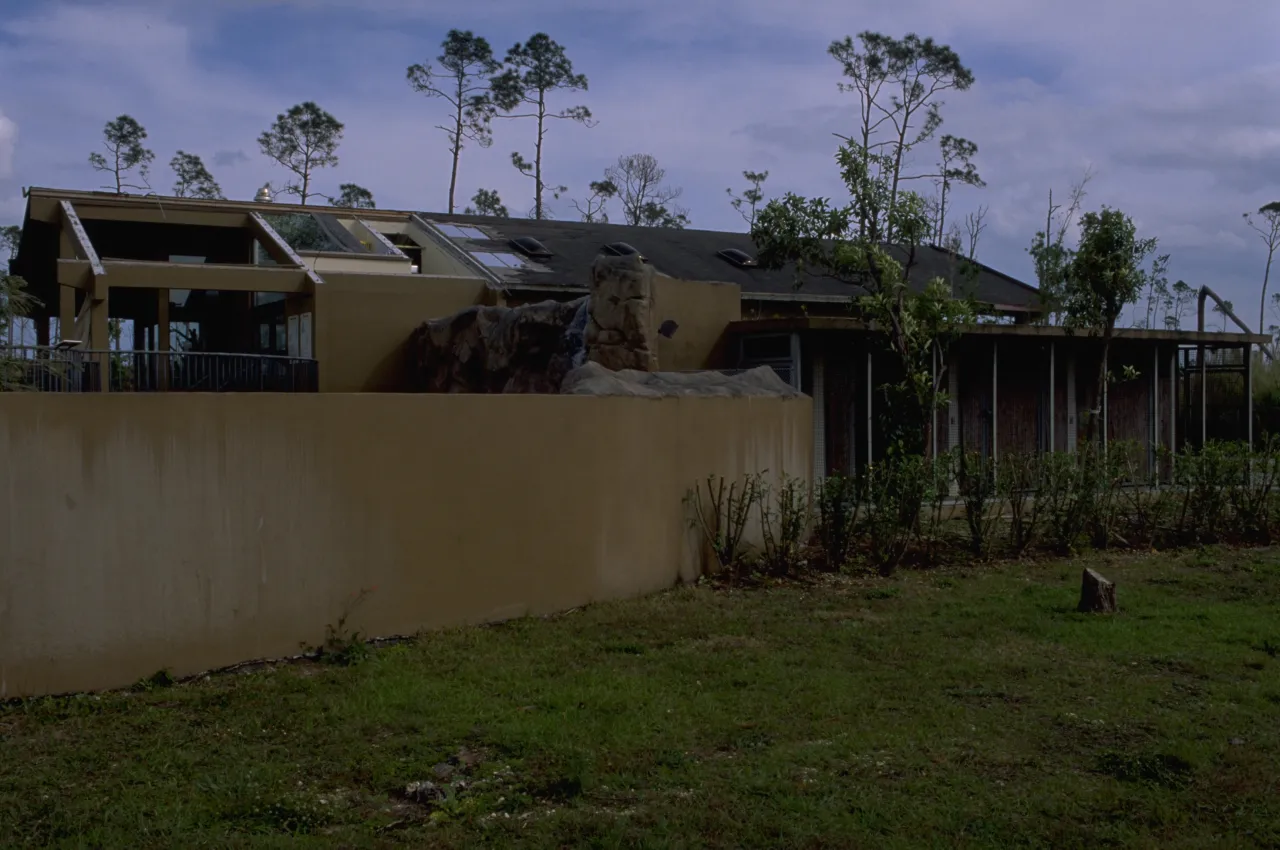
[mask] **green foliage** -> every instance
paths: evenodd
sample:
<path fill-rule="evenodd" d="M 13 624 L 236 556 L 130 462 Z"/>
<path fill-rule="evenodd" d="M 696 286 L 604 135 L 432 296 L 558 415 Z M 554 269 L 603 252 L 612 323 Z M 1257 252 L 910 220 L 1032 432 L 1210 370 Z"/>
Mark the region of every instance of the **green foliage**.
<path fill-rule="evenodd" d="M 996 467 L 990 458 L 975 450 L 962 450 L 958 452 L 957 475 L 957 491 L 965 509 L 965 517 L 969 535 L 969 544 L 972 554 L 977 557 L 990 556 L 996 533 L 996 526 L 1000 516 L 1001 504 L 997 487 Z"/>
<path fill-rule="evenodd" d="M 366 638 L 361 632 L 348 629 L 347 622 L 354 612 L 376 588 L 363 588 L 344 603 L 342 612 L 335 623 L 327 625 L 324 642 L 318 647 L 302 647 L 306 653 L 325 663 L 341 666 L 351 666 L 362 663 L 371 657 L 372 652 Z"/>
<path fill-rule="evenodd" d="M 131 116 L 124 114 L 105 124 L 103 131 L 103 144 L 107 153 L 92 152 L 87 159 L 94 170 L 108 173 L 112 176 L 114 185 L 103 188 L 113 188 L 118 195 L 129 189 L 151 191 L 147 181 L 150 165 L 156 155 L 143 144 L 147 137 L 146 129 Z M 130 173 L 136 169 L 141 183 L 129 183 Z"/>
<path fill-rule="evenodd" d="M 442 52 L 437 58 L 439 70 L 428 64 L 415 64 L 408 67 L 406 74 L 411 88 L 429 97 L 443 99 L 451 109 L 450 124 L 437 127 L 447 135 L 452 161 L 447 212 L 454 213 L 460 154 L 468 140 L 486 149 L 492 145 L 491 122 L 497 111 L 488 79 L 501 68 L 487 40 L 469 31 L 451 29 L 442 43 Z"/>
<path fill-rule="evenodd" d="M 173 188 L 174 196 L 182 198 L 186 197 L 215 200 L 225 198 L 221 189 L 198 155 L 179 150 L 171 160 L 169 164 L 176 178 Z"/>
<path fill-rule="evenodd" d="M 371 191 L 355 183 L 344 183 L 339 186 L 339 195 L 335 198 L 329 198 L 330 204 L 336 207 L 359 209 L 375 209 L 376 205 L 374 197 Z"/>
<path fill-rule="evenodd" d="M 28 363 L 23 358 L 14 356 L 8 344 L 13 338 L 18 319 L 31 313 L 34 308 L 40 306 L 40 302 L 26 290 L 27 283 L 22 277 L 10 274 L 6 271 L 0 271 L 0 340 L 6 344 L 0 348 L 0 391 L 14 391 L 23 389 L 26 385 L 25 380 Z"/>
<path fill-rule="evenodd" d="M 832 207 L 826 198 L 807 199 L 788 193 L 783 199 L 770 201 L 757 217 L 751 234 L 758 247 L 758 263 L 767 269 L 794 266 L 798 275 L 809 272 L 848 283 L 855 313 L 882 333 L 901 370 L 901 381 L 881 387 L 896 418 L 890 423 L 889 439 L 910 454 L 922 454 L 932 428 L 933 413 L 945 403 L 944 380 L 947 348 L 976 312 L 972 302 L 957 297 L 941 277 L 928 281 L 921 291 L 912 288 L 910 279 L 917 246 L 928 237 L 931 224 L 922 198 L 908 191 L 891 201 L 891 186 L 867 170 L 867 156 L 855 143 L 845 143 L 837 155 L 842 176 L 854 201 L 842 207 Z M 888 226 L 901 240 L 897 257 L 882 243 L 875 223 L 889 204 Z"/>
<path fill-rule="evenodd" d="M 762 483 L 758 502 L 762 538 L 761 565 L 767 573 L 777 576 L 790 576 L 795 574 L 801 565 L 803 548 L 811 522 L 811 509 L 808 485 L 802 479 L 784 475 L 776 488 Z"/>
<path fill-rule="evenodd" d="M 543 156 L 547 119 L 561 119 L 577 122 L 589 127 L 594 125 L 589 107 L 578 105 L 554 111 L 548 105 L 548 96 L 558 91 L 586 91 L 589 85 L 585 75 L 575 73 L 563 47 L 544 33 L 536 33 L 523 44 L 515 44 L 505 55 L 503 71 L 489 80 L 493 104 L 508 118 L 531 118 L 536 121 L 535 154 L 531 161 L 518 152 L 512 152 L 512 162 L 519 172 L 535 180 L 533 219 L 546 218 L 544 194 L 550 188 L 554 197 L 559 197 L 567 187 L 549 187 L 543 176 Z"/>
<path fill-rule="evenodd" d="M 473 206 L 468 206 L 463 212 L 468 215 L 478 215 L 508 218 L 509 214 L 507 207 L 502 203 L 497 190 L 481 188 L 477 190 L 472 199 Z"/>
<path fill-rule="evenodd" d="M 297 197 L 304 206 L 315 193 L 311 187 L 316 169 L 336 166 L 339 162 L 337 153 L 344 131 L 344 125 L 314 102 L 306 101 L 278 115 L 271 127 L 259 135 L 258 142 L 263 154 L 285 168 L 295 176 L 280 191 Z"/>
<path fill-rule="evenodd" d="M 571 202 L 575 209 L 579 214 L 582 221 L 591 222 L 608 223 L 609 219 L 607 208 L 608 201 L 618 195 L 619 190 L 617 185 L 610 180 L 606 179 L 598 181 L 592 181 L 589 185 L 590 193 L 582 204 L 575 200 Z"/>
<path fill-rule="evenodd" d="M 742 173 L 744 179 L 751 185 L 740 194 L 736 196 L 731 188 L 727 188 L 726 192 L 730 197 L 731 206 L 739 213 L 747 224 L 749 228 L 754 226 L 758 211 L 758 207 L 763 203 L 764 195 L 762 186 L 769 176 L 769 171 L 755 172 L 745 169 Z"/>
<path fill-rule="evenodd" d="M 824 478 L 817 492 L 817 514 L 816 537 L 824 555 L 826 568 L 833 570 L 843 569 L 849 562 L 852 553 L 856 535 L 860 528 L 861 509 L 864 504 L 864 487 L 865 479 L 861 476 L 832 475 Z"/>

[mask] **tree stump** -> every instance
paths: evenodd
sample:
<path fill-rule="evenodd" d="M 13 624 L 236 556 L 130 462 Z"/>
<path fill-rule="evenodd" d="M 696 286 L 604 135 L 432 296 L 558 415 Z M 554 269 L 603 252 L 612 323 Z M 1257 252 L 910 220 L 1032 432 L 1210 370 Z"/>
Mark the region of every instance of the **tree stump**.
<path fill-rule="evenodd" d="M 1118 610 L 1115 584 L 1092 569 L 1083 570 L 1082 585 L 1078 611 L 1085 613 L 1116 613 Z"/>

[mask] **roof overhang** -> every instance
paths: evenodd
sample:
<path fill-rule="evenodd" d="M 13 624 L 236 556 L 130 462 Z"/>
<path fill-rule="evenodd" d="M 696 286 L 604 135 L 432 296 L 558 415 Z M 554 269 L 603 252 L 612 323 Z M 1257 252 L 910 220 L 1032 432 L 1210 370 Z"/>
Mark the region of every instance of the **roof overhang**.
<path fill-rule="evenodd" d="M 789 332 L 842 333 L 854 333 L 865 334 L 879 332 L 873 325 L 855 318 L 800 316 L 738 321 L 730 323 L 727 332 L 736 335 Z M 1112 336 L 1115 341 L 1142 341 L 1175 343 L 1181 345 L 1206 345 L 1237 346 L 1269 344 L 1272 340 L 1266 334 L 1255 334 L 1155 329 L 1117 328 Z M 1045 340 L 1064 339 L 1101 341 L 1097 334 L 1055 326 L 1044 326 L 1025 324 L 991 324 L 972 324 L 964 328 L 962 335 L 972 337 L 1000 337 L 1041 339 Z"/>

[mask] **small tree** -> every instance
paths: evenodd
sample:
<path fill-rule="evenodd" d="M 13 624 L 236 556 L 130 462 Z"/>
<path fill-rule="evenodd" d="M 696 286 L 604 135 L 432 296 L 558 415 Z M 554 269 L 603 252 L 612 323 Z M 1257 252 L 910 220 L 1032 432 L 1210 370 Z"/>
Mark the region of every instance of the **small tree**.
<path fill-rule="evenodd" d="M 1067 327 L 1087 330 L 1101 336 L 1103 346 L 1098 370 L 1096 403 L 1101 406 L 1109 376 L 1109 351 L 1116 323 L 1126 307 L 1136 301 L 1146 282 L 1141 263 L 1156 247 L 1156 239 L 1138 239 L 1133 221 L 1121 211 L 1104 206 L 1100 212 L 1087 213 L 1081 217 L 1079 243 L 1067 271 L 1064 299 Z M 1089 417 L 1087 433 L 1090 439 L 1094 437 L 1099 410 L 1095 409 Z"/>
<path fill-rule="evenodd" d="M 950 47 L 910 33 L 900 39 L 869 31 L 860 32 L 856 44 L 852 37 L 832 42 L 827 51 L 840 64 L 847 82 L 840 84 L 840 89 L 859 97 L 859 122 L 855 136 L 844 139 L 854 144 L 862 159 L 862 170 L 886 188 L 873 205 L 858 210 L 857 225 L 864 235 L 874 223 L 888 242 L 898 239 L 892 225 L 903 181 L 923 178 L 930 175 L 910 175 L 903 172 L 913 150 L 932 138 L 942 123 L 940 96 L 948 90 L 965 91 L 973 85 L 974 76 Z"/>
<path fill-rule="evenodd" d="M 809 272 L 848 284 L 854 311 L 883 333 L 901 368 L 902 380 L 880 386 L 892 419 L 888 422 L 892 448 L 917 456 L 931 443 L 934 412 L 945 402 L 946 350 L 964 325 L 972 321 L 974 311 L 971 302 L 953 297 L 950 286 L 941 278 L 930 279 L 919 289 L 911 285 L 917 247 L 931 236 L 931 224 L 923 198 L 909 190 L 899 194 L 887 219 L 868 211 L 885 208 L 893 191 L 891 162 L 879 161 L 869 170 L 865 164 L 880 155 L 869 155 L 855 142 L 845 142 L 837 156 L 843 180 L 853 200 L 843 207 L 832 207 L 826 199 L 807 199 L 788 193 L 783 199 L 770 201 L 757 217 L 752 233 L 761 267 L 777 269 L 794 263 L 798 274 Z M 892 253 L 884 244 L 882 226 L 898 235 L 898 250 Z"/>
<path fill-rule="evenodd" d="M 407 68 L 407 78 L 413 89 L 426 95 L 443 99 L 451 107 L 451 119 L 449 125 L 436 125 L 447 135 L 452 162 L 448 201 L 448 213 L 454 213 L 460 155 L 466 141 L 473 141 L 484 149 L 492 145 L 491 121 L 496 111 L 487 80 L 500 69 L 487 40 L 469 31 L 451 29 L 442 43 L 442 53 L 436 58 L 441 70 L 434 70 L 430 65 L 416 64 Z"/>
<path fill-rule="evenodd" d="M 376 205 L 374 197 L 371 191 L 357 184 L 351 183 L 345 183 L 339 185 L 339 196 L 328 198 L 330 205 L 337 207 L 360 209 L 375 209 Z"/>
<path fill-rule="evenodd" d="M 511 154 L 512 163 L 521 173 L 534 181 L 533 218 L 545 218 L 544 193 L 549 187 L 556 198 L 568 187 L 551 187 L 544 181 L 543 164 L 544 143 L 549 118 L 574 121 L 589 127 L 594 125 L 589 108 L 579 105 L 552 112 L 547 99 L 555 91 L 586 91 L 589 85 L 585 75 L 575 73 L 563 47 L 544 33 L 537 33 L 524 44 L 516 44 L 507 51 L 504 71 L 490 80 L 493 103 L 509 118 L 531 118 L 536 120 L 535 152 L 533 160 L 529 162 L 519 151 Z M 515 112 L 522 107 L 528 107 L 525 111 Z"/>
<path fill-rule="evenodd" d="M 1066 243 L 1068 232 L 1075 223 L 1082 202 L 1085 196 L 1085 189 L 1093 175 L 1091 170 L 1087 170 L 1082 178 L 1072 186 L 1068 204 L 1064 207 L 1053 203 L 1053 192 L 1050 188 L 1045 230 L 1036 233 L 1028 250 L 1032 257 L 1038 282 L 1039 296 L 1044 307 L 1043 320 L 1052 325 L 1061 317 L 1068 271 L 1073 253 Z"/>
<path fill-rule="evenodd" d="M 108 173 L 113 177 L 114 191 L 118 194 L 123 194 L 126 188 L 141 191 L 151 191 L 147 181 L 150 164 L 154 159 L 154 152 L 144 146 L 147 135 L 145 128 L 131 116 L 124 114 L 105 124 L 103 132 L 103 144 L 107 154 L 91 152 L 88 159 L 94 170 Z M 141 184 L 128 182 L 130 173 L 136 169 Z"/>
<path fill-rule="evenodd" d="M 203 199 L 224 199 L 222 191 L 198 155 L 192 154 L 179 150 L 171 160 L 169 164 L 176 177 L 172 193 L 177 197 L 183 198 L 187 197 Z"/>
<path fill-rule="evenodd" d="M 730 197 L 730 204 L 742 217 L 749 227 L 754 226 L 759 206 L 763 203 L 764 196 L 762 186 L 769 176 L 769 171 L 755 172 L 744 170 L 742 174 L 745 180 L 749 183 L 750 187 L 742 191 L 741 195 L 735 195 L 731 188 L 727 188 L 726 192 Z"/>
<path fill-rule="evenodd" d="M 616 187 L 618 197 L 622 205 L 625 224 L 636 226 L 653 226 L 680 227 L 689 220 L 683 211 L 671 203 L 682 195 L 682 188 L 662 185 L 666 178 L 666 172 L 652 155 L 639 153 L 620 156 L 615 164 L 606 169 L 604 181 Z"/>
<path fill-rule="evenodd" d="M 314 102 L 308 101 L 291 107 L 287 112 L 279 114 L 271 127 L 259 136 L 258 142 L 263 154 L 289 170 L 297 179 L 285 184 L 282 191 L 297 196 L 303 206 L 315 193 L 310 189 L 316 169 L 336 166 L 338 162 L 337 149 L 344 133 L 344 125 Z"/>
<path fill-rule="evenodd" d="M 468 206 L 463 212 L 468 215 L 479 215 L 505 218 L 510 216 L 506 206 L 502 203 L 497 190 L 480 188 L 471 199 L 474 206 Z"/>
<path fill-rule="evenodd" d="M 607 202 L 618 195 L 618 187 L 611 181 L 607 179 L 599 181 L 593 181 L 589 184 L 590 194 L 582 204 L 575 200 L 571 202 L 583 222 L 589 222 L 608 223 Z"/>
<path fill-rule="evenodd" d="M 1255 221 L 1251 215 L 1247 213 L 1243 216 L 1248 226 L 1258 233 L 1266 247 L 1267 255 L 1261 291 L 1258 333 L 1263 332 L 1266 313 L 1266 299 L 1270 273 L 1274 256 L 1280 247 L 1280 201 L 1275 201 L 1260 207 L 1257 214 L 1261 217 L 1261 223 Z"/>
<path fill-rule="evenodd" d="M 935 241 L 941 244 L 946 230 L 946 217 L 949 210 L 949 197 L 953 184 L 960 184 L 981 187 L 986 185 L 978 173 L 972 159 L 977 153 L 977 145 L 969 140 L 947 134 L 940 138 L 940 160 L 938 164 L 939 171 L 933 176 L 940 191 L 936 207 L 937 219 L 935 230 Z"/>

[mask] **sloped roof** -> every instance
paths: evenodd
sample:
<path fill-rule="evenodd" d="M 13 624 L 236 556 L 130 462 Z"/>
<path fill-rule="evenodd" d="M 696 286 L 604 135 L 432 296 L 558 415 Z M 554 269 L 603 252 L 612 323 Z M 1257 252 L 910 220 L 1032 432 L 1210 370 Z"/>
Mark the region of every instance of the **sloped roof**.
<path fill-rule="evenodd" d="M 716 255 L 720 250 L 737 249 L 755 257 L 756 247 L 748 233 L 648 227 L 568 221 L 504 218 L 423 212 L 417 215 L 435 224 L 451 223 L 482 228 L 492 238 L 483 240 L 453 240 L 471 251 L 514 252 L 508 240 L 525 236 L 535 238 L 554 254 L 551 258 L 534 261 L 528 268 L 499 270 L 505 285 L 517 288 L 524 286 L 553 289 L 585 290 L 592 264 L 604 244 L 624 241 L 639 250 L 660 273 L 685 280 L 725 282 L 740 285 L 745 299 L 753 295 L 803 298 L 808 295 L 849 297 L 857 288 L 832 279 L 806 275 L 797 290 L 795 269 L 770 270 L 738 267 Z M 945 250 L 929 246 L 918 247 L 911 284 L 920 287 L 936 276 L 956 281 L 957 289 L 985 303 L 1011 309 L 1038 310 L 1039 300 L 1037 289 L 978 262 L 976 279 L 971 283 L 961 275 L 954 257 Z"/>

